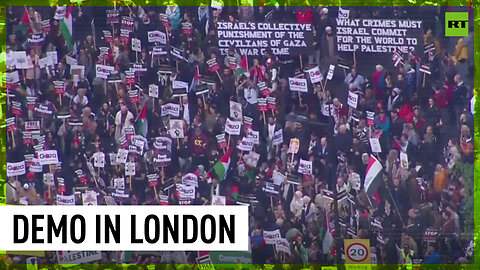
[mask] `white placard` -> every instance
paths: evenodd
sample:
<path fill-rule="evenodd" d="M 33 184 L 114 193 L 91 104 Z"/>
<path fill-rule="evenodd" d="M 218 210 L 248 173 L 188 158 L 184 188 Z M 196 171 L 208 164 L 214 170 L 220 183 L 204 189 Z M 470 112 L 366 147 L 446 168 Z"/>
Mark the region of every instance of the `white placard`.
<path fill-rule="evenodd" d="M 57 257 L 59 264 L 71 264 L 69 265 L 76 264 L 82 264 L 100 260 L 102 259 L 102 256 L 100 251 L 57 251 Z"/>
<path fill-rule="evenodd" d="M 400 154 L 400 161 L 401 167 L 405 168 L 403 169 L 408 169 L 409 165 L 408 155 L 405 153 L 401 151 Z"/>
<path fill-rule="evenodd" d="M 275 130 L 274 135 L 272 139 L 272 144 L 276 146 L 282 144 L 283 142 L 283 131 L 284 130 L 280 129 L 276 131 Z"/>
<path fill-rule="evenodd" d="M 225 133 L 229 134 L 230 135 L 240 135 L 241 126 L 241 122 L 239 121 L 231 121 L 228 117 L 225 126 Z"/>
<path fill-rule="evenodd" d="M 311 161 L 300 159 L 299 165 L 298 168 L 298 172 L 302 174 L 312 174 L 312 170 L 313 166 Z"/>
<path fill-rule="evenodd" d="M 119 164 L 124 164 L 126 163 L 128 154 L 128 150 L 124 149 L 119 149 L 117 153 L 116 159 L 116 163 Z"/>
<path fill-rule="evenodd" d="M 249 129 L 247 133 L 247 137 L 252 139 L 252 140 L 255 145 L 259 145 L 260 143 L 260 135 L 259 131 L 255 131 L 251 129 Z"/>
<path fill-rule="evenodd" d="M 83 205 L 92 206 L 98 205 L 97 198 L 97 193 L 94 191 L 86 191 L 86 192 L 82 194 L 82 203 Z"/>
<path fill-rule="evenodd" d="M 47 57 L 51 59 L 49 60 L 54 64 L 58 64 L 58 56 L 57 51 L 50 51 L 48 52 L 47 53 Z"/>
<path fill-rule="evenodd" d="M 139 52 L 141 52 L 141 40 L 139 39 L 133 38 L 131 39 L 132 47 L 132 51 Z"/>
<path fill-rule="evenodd" d="M 168 103 L 161 106 L 161 116 L 163 117 L 169 115 L 175 117 L 179 117 L 180 115 L 180 105 L 178 104 L 172 103 Z"/>
<path fill-rule="evenodd" d="M 57 205 L 68 206 L 74 206 L 75 204 L 75 195 L 63 195 L 57 194 Z"/>
<path fill-rule="evenodd" d="M 159 89 L 158 85 L 152 84 L 150 84 L 149 87 L 149 97 L 156 98 L 158 98 L 159 94 Z"/>
<path fill-rule="evenodd" d="M 21 162 L 17 162 L 13 163 L 7 162 L 7 173 L 6 171 L 7 177 L 11 177 L 23 175 L 27 172 L 26 171 L 25 161 L 19 161 Z"/>
<path fill-rule="evenodd" d="M 169 122 L 169 132 L 171 137 L 174 138 L 184 138 L 184 129 L 183 124 L 184 126 L 184 121 L 180 119 L 170 119 Z"/>
<path fill-rule="evenodd" d="M 266 244 L 275 244 L 278 239 L 279 241 L 282 237 L 279 229 L 272 231 L 268 231 L 264 230 L 263 233 L 263 237 L 265 241 Z"/>
<path fill-rule="evenodd" d="M 198 187 L 198 178 L 195 174 L 191 173 L 188 173 L 182 177 L 182 184 L 188 186 L 193 186 Z"/>
<path fill-rule="evenodd" d="M 283 252 L 289 254 L 291 254 L 289 241 L 284 238 L 280 238 L 282 239 L 277 239 L 275 242 L 275 248 L 277 251 L 278 252 Z"/>
<path fill-rule="evenodd" d="M 156 30 L 152 31 L 148 31 L 147 33 L 148 37 L 148 42 L 152 43 L 157 42 L 158 42 L 165 45 L 166 43 L 166 34 L 160 31 Z"/>
<path fill-rule="evenodd" d="M 177 184 L 176 187 L 176 191 L 178 191 L 179 197 L 183 199 L 195 199 L 195 186 L 188 186 L 181 184 Z"/>
<path fill-rule="evenodd" d="M 38 154 L 38 159 L 41 165 L 44 166 L 42 165 L 58 164 L 59 162 L 57 150 L 48 150 L 44 151 L 39 151 Z"/>
<path fill-rule="evenodd" d="M 306 71 L 309 75 L 310 79 L 312 83 L 319 83 L 323 80 L 323 76 L 318 66 L 315 67 Z"/>
<path fill-rule="evenodd" d="M 77 61 L 76 59 L 71 57 L 67 55 L 66 58 L 66 63 L 69 65 L 77 65 Z"/>
<path fill-rule="evenodd" d="M 344 9 L 340 7 L 339 6 L 338 15 L 338 19 L 348 19 L 349 17 L 350 10 Z"/>
<path fill-rule="evenodd" d="M 94 160 L 94 167 L 100 168 L 104 168 L 105 166 L 105 154 L 102 152 L 97 152 L 93 154 Z"/>
<path fill-rule="evenodd" d="M 225 196 L 213 195 L 212 197 L 212 201 L 211 205 L 216 205 L 225 206 L 226 204 L 226 198 Z"/>
<path fill-rule="evenodd" d="M 30 68 L 28 61 L 28 59 L 25 51 L 16 51 L 15 50 L 14 55 L 16 63 L 16 68 L 19 69 L 26 69 Z"/>
<path fill-rule="evenodd" d="M 358 102 L 358 94 L 354 93 L 350 91 L 348 93 L 348 100 L 347 104 L 351 107 L 355 109 L 357 108 Z"/>
<path fill-rule="evenodd" d="M 335 67 L 334 65 L 330 65 L 329 68 L 327 75 L 327 80 L 331 80 L 333 78 Z"/>
<path fill-rule="evenodd" d="M 96 67 L 96 76 L 103 79 L 108 79 L 108 76 L 112 74 L 114 72 L 114 68 L 113 66 L 101 65 L 97 64 Z"/>
<path fill-rule="evenodd" d="M 381 153 L 382 151 L 380 143 L 378 138 L 371 138 L 369 139 L 370 143 L 371 149 L 373 153 Z"/>
<path fill-rule="evenodd" d="M 237 146 L 237 150 L 238 149 L 242 151 L 246 151 L 248 152 L 252 151 L 254 144 L 253 140 L 250 138 L 243 137 Z"/>
<path fill-rule="evenodd" d="M 135 163 L 133 162 L 127 162 L 125 165 L 125 175 L 128 176 L 135 176 L 136 172 Z"/>
<path fill-rule="evenodd" d="M 183 88 L 187 90 L 188 91 L 189 86 L 187 82 L 175 80 L 172 83 L 172 89 L 181 89 Z"/>
<path fill-rule="evenodd" d="M 233 119 L 241 121 L 243 116 L 242 115 L 242 108 L 241 104 L 234 101 L 230 101 L 230 117 Z"/>
<path fill-rule="evenodd" d="M 299 78 L 295 78 L 289 77 L 289 83 L 290 89 L 291 91 L 304 92 L 308 92 L 307 80 L 305 79 Z"/>
<path fill-rule="evenodd" d="M 125 188 L 125 180 L 122 176 L 121 178 L 117 178 L 113 179 L 113 187 L 116 189 L 124 190 Z"/>

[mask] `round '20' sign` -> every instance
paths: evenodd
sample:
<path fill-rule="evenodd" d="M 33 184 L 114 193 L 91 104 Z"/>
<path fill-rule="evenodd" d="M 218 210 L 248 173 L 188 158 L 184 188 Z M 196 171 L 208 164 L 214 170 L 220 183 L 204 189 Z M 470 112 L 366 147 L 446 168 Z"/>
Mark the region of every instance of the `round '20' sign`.
<path fill-rule="evenodd" d="M 347 255 L 351 261 L 360 262 L 364 260 L 368 257 L 368 252 L 369 252 L 366 246 L 362 244 L 358 243 L 353 243 L 355 244 L 350 245 L 347 250 Z"/>

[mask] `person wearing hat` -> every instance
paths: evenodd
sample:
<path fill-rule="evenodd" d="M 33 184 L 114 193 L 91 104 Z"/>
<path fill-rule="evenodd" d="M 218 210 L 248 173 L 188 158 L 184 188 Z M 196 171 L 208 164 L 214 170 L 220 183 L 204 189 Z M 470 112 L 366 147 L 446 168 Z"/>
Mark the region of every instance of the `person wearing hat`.
<path fill-rule="evenodd" d="M 395 87 L 388 96 L 387 101 L 387 110 L 390 111 L 399 107 L 400 101 L 401 103 L 400 96 L 401 91 L 399 88 Z"/>
<path fill-rule="evenodd" d="M 323 28 L 323 33 L 321 39 L 321 50 L 323 62 L 323 64 L 327 66 L 332 64 L 336 66 L 337 60 L 337 44 L 336 37 L 331 26 L 326 26 L 324 30 Z"/>
<path fill-rule="evenodd" d="M 378 101 L 379 100 L 384 100 L 385 98 L 386 82 L 385 80 L 386 76 L 386 72 L 384 71 L 384 67 L 381 65 L 376 65 L 375 70 L 372 81 L 373 81 L 373 90 L 375 91 L 375 95 Z"/>

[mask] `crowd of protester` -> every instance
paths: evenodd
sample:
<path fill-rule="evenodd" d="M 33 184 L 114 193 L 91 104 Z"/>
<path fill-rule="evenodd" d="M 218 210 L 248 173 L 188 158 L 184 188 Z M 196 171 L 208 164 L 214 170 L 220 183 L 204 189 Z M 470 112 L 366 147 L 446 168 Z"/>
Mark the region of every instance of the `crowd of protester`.
<path fill-rule="evenodd" d="M 218 196 L 224 196 L 226 205 L 248 204 L 252 263 L 334 263 L 343 252 L 343 238 L 370 239 L 371 251 L 378 264 L 447 263 L 469 263 L 472 253 L 466 248 L 473 236 L 466 228 L 473 223 L 473 214 L 468 212 L 468 198 L 473 195 L 473 172 L 467 175 L 462 169 L 471 168 L 474 160 L 473 126 L 473 40 L 471 36 L 459 39 L 453 51 L 448 48 L 449 43 L 430 17 L 424 20 L 424 44 L 434 44 L 435 49 L 425 54 L 422 48 L 402 54 L 402 64 L 395 66 L 390 53 L 381 56 L 389 60 L 379 63 L 373 53 L 368 61 L 335 73 L 333 81 L 324 88 L 322 83 L 308 84 L 308 92 L 300 94 L 289 90 L 288 77 L 308 77 L 302 70 L 318 66 L 325 77 L 329 64 L 337 65 L 339 53 L 329 40 L 334 39 L 337 7 L 276 7 L 118 7 L 121 17 L 133 17 L 134 29 L 125 40 L 118 24 L 107 24 L 105 13 L 108 8 L 74 6 L 73 11 L 73 40 L 71 45 L 62 33 L 61 18 L 55 19 L 56 7 L 8 7 L 7 12 L 7 73 L 18 71 L 19 82 L 10 82 L 4 119 L 14 118 L 14 129 L 7 131 L 7 162 L 13 163 L 25 160 L 30 168 L 36 151 L 57 150 L 60 163 L 26 171 L 23 175 L 8 177 L 6 185 L 7 204 L 57 205 L 57 195 L 74 195 L 79 206 L 86 191 L 95 191 L 98 204 L 135 205 L 183 204 L 211 205 Z M 236 60 L 233 66 L 219 51 L 216 24 L 220 21 L 277 21 L 312 24 L 315 30 L 313 52 L 299 61 L 298 56 L 278 57 L 270 50 L 260 57 L 248 57 L 249 70 L 237 71 L 244 57 L 232 46 L 227 53 Z M 134 252 L 103 252 L 103 263 L 195 263 L 197 252 L 187 252 L 174 256 L 144 255 Z M 169 56 L 152 59 L 152 43 L 148 42 L 147 31 L 166 32 L 168 45 L 183 50 L 185 61 L 177 61 Z M 392 8 L 372 9 L 353 7 L 349 17 L 408 18 L 410 13 L 420 17 L 414 9 Z M 371 156 L 384 165 L 376 199 L 369 197 L 363 187 Z M 176 118 L 183 121 L 183 138 L 171 138 L 167 146 L 166 158 L 159 162 L 158 138 L 170 137 L 170 122 Z M 232 120 L 230 101 L 240 103 L 243 119 L 240 135 L 225 134 L 225 122 Z M 176 185 L 190 172 L 198 178 L 194 199 L 180 198 Z M 276 251 L 272 245 L 265 243 L 263 232 L 277 230 L 290 244 L 290 253 Z M 269 95 L 276 103 L 265 112 L 259 112 L 257 100 L 265 94 L 257 87 L 261 81 L 266 83 Z M 128 160 L 135 163 L 135 175 L 125 177 L 125 165 L 115 161 L 119 149 L 129 149 Z M 252 131 L 258 131 L 259 141 L 250 152 L 239 150 L 238 146 Z M 25 51 L 30 67 L 17 70 L 10 60 L 16 51 Z M 217 175 L 214 165 L 230 153 L 230 163 L 225 175 Z M 108 80 L 97 77 L 96 64 L 115 67 Z M 58 64 L 41 67 L 38 63 L 53 51 L 57 52 Z M 162 114 L 166 104 L 181 105 L 178 117 Z M 172 81 L 188 82 L 187 93 L 178 97 Z M 312 173 L 298 173 L 299 160 L 312 161 Z M 348 105 L 346 100 L 349 90 L 359 95 L 357 109 Z M 378 138 L 382 152 L 372 153 L 369 138 Z M 30 37 L 47 32 L 42 43 L 32 47 Z M 136 62 L 146 69 L 140 73 L 136 71 L 133 84 L 129 72 Z M 97 153 L 105 154 L 104 167 L 92 166 Z M 142 45 L 141 52 L 132 51 L 131 38 L 139 39 Z M 54 253 L 48 252 L 40 263 L 57 263 Z M 210 72 L 207 61 L 214 58 L 219 65 L 218 72 Z M 333 213 L 333 189 L 339 198 L 338 215 Z M 431 72 L 424 81 L 419 68 L 427 64 Z M 290 153 L 290 141 L 299 139 L 298 152 Z M 14 255 L 7 257 L 10 262 L 22 263 L 25 257 Z M 152 84 L 158 86 L 158 98 L 152 98 L 149 93 Z M 64 92 L 58 92 L 53 81 L 64 81 Z M 83 74 L 71 72 L 70 65 L 83 66 Z M 45 173 L 54 176 L 54 185 L 46 185 Z M 192 32 L 181 31 L 183 23 L 192 23 Z M 282 130 L 282 143 L 273 143 L 278 130 Z M 111 40 L 104 38 L 103 30 L 113 31 Z M 33 128 L 24 124 L 38 120 L 39 126 Z M 265 191 L 268 185 L 275 186 L 276 194 Z M 401 152 L 409 158 L 406 164 L 401 163 Z M 157 174 L 155 181 L 148 181 L 147 175 Z M 222 134 L 226 135 L 223 143 L 216 138 Z M 118 190 L 123 188 L 125 196 L 120 196 Z M 113 181 L 123 177 L 123 184 Z"/>

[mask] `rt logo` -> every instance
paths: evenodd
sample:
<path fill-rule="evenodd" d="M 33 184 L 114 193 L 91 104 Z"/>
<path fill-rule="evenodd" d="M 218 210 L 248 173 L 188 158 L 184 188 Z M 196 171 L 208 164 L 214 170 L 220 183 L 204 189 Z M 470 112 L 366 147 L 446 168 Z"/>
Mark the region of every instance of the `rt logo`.
<path fill-rule="evenodd" d="M 446 12 L 445 15 L 445 36 L 450 36 L 454 37 L 463 36 L 468 36 L 468 21 L 469 17 L 468 12 Z"/>

